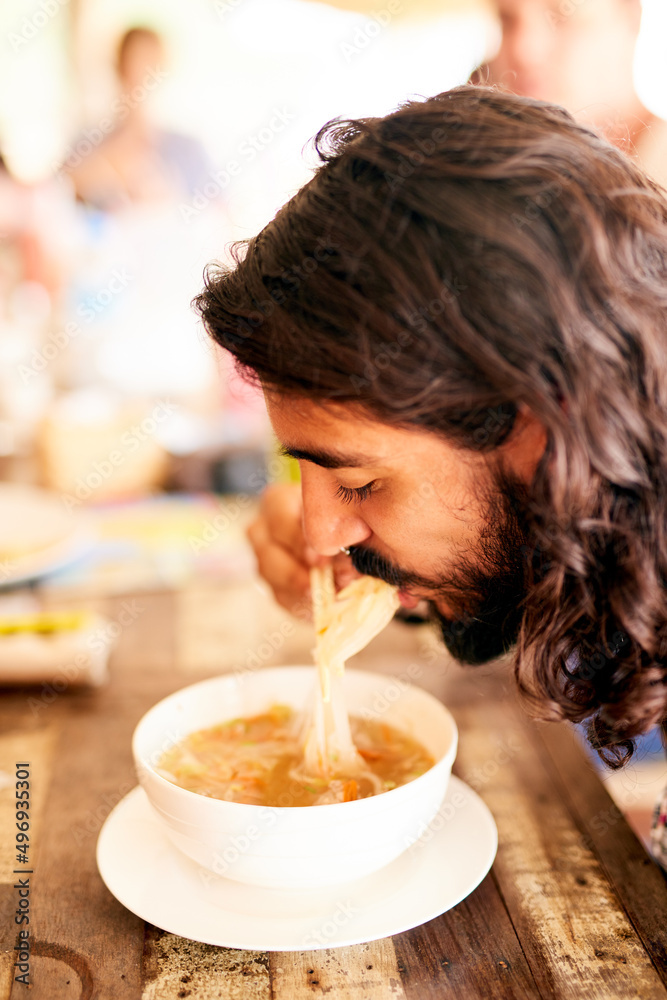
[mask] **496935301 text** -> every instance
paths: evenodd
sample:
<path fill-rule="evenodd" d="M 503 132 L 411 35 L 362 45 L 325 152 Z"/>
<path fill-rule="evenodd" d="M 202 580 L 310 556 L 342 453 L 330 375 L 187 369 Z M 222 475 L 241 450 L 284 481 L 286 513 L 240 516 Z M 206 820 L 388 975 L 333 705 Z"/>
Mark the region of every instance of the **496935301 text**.
<path fill-rule="evenodd" d="M 30 985 L 30 934 L 29 930 L 30 918 L 30 877 L 33 873 L 33 869 L 28 867 L 30 863 L 30 762 L 16 762 L 16 827 L 15 844 L 16 848 L 15 861 L 18 867 L 13 871 L 18 877 L 13 886 L 17 894 L 14 922 L 19 928 L 15 947 L 14 980 L 25 985 Z"/>

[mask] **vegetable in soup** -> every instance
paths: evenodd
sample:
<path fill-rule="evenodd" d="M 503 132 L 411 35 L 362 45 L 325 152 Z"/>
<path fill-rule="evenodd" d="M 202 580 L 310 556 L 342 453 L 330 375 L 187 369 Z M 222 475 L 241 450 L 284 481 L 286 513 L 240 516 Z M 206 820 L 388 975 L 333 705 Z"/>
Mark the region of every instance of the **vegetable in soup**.
<path fill-rule="evenodd" d="M 158 769 L 163 776 L 184 788 L 210 797 L 243 803 L 271 806 L 305 806 L 348 801 L 369 797 L 407 783 L 422 774 L 434 764 L 434 758 L 413 738 L 382 721 L 350 717 L 352 737 L 363 763 L 353 774 L 335 773 L 329 780 L 305 773 L 301 718 L 288 706 L 274 705 L 265 713 L 247 718 L 237 718 L 191 734 L 173 747 L 162 757 Z"/>

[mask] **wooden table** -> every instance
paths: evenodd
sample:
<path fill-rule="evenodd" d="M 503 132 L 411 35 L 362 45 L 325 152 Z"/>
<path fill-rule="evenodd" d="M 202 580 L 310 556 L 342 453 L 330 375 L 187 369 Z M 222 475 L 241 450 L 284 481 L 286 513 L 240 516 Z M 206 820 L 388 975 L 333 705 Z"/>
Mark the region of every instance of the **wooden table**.
<path fill-rule="evenodd" d="M 245 998 L 292 1000 L 323 995 L 334 998 L 529 998 L 667 998 L 667 882 L 622 818 L 569 728 L 531 724 L 520 709 L 505 667 L 460 669 L 442 651 L 428 629 L 394 622 L 358 660 L 359 666 L 401 676 L 411 664 L 417 682 L 448 703 L 460 728 L 460 748 L 455 770 L 488 804 L 499 828 L 499 850 L 491 872 L 467 899 L 437 919 L 393 938 L 352 947 L 309 952 L 265 953 L 211 947 L 177 937 L 145 923 L 128 911 L 107 891 L 96 869 L 95 850 L 99 830 L 113 806 L 135 785 L 129 742 L 137 720 L 159 697 L 199 679 L 243 665 L 254 653 L 264 665 L 309 662 L 310 630 L 275 607 L 256 582 L 230 587 L 202 584 L 177 591 L 93 599 L 83 594 L 44 594 L 47 605 L 94 606 L 116 622 L 130 606 L 113 658 L 111 683 L 100 690 L 5 689 L 1 699 L 0 769 L 9 775 L 0 791 L 0 925 L 3 936 L 0 970 L 0 997 L 102 1000 Z M 17 927 L 13 922 L 18 890 L 14 888 L 14 769 L 17 761 L 29 761 L 33 788 L 30 993 L 13 979 Z"/>

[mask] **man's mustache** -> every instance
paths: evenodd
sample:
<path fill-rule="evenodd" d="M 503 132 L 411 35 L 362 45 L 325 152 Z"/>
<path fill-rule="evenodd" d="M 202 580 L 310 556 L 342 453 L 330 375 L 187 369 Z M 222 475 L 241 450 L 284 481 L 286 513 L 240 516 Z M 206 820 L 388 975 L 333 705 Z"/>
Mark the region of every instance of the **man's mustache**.
<path fill-rule="evenodd" d="M 361 574 L 378 578 L 389 584 L 398 588 L 419 587 L 423 589 L 434 589 L 433 582 L 417 575 L 403 570 L 396 566 L 373 549 L 360 546 L 350 546 L 350 558 L 355 569 Z"/>
<path fill-rule="evenodd" d="M 358 573 L 378 578 L 395 587 L 400 587 L 404 585 L 403 574 L 387 560 L 374 550 L 353 545 L 349 550 L 352 563 Z"/>

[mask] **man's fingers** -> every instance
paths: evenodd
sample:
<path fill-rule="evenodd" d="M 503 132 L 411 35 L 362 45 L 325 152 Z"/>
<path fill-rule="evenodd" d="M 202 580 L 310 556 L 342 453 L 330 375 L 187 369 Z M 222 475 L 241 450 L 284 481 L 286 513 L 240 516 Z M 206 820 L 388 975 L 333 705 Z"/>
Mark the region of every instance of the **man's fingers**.
<path fill-rule="evenodd" d="M 249 526 L 247 533 L 255 552 L 259 572 L 273 589 L 279 603 L 290 610 L 298 612 L 298 606 L 307 606 L 309 599 L 309 572 L 307 567 L 297 559 L 284 547 L 275 543 L 269 533 L 266 520 L 260 517 Z"/>
<path fill-rule="evenodd" d="M 281 545 L 305 562 L 309 561 L 302 525 L 302 506 L 301 489 L 298 484 L 273 484 L 266 488 L 262 498 L 261 513 L 266 521 L 269 538 Z"/>
<path fill-rule="evenodd" d="M 312 602 L 310 598 L 310 594 L 298 596 L 293 591 L 289 591 L 278 588 L 273 591 L 274 597 L 278 604 L 279 604 L 297 618 L 303 621 L 312 621 Z"/>
<path fill-rule="evenodd" d="M 305 542 L 302 523 L 302 503 L 301 490 L 299 484 L 275 484 L 268 487 L 263 494 L 258 516 L 249 526 L 246 533 L 255 552 L 259 572 L 271 587 L 278 602 L 297 616 L 307 618 L 311 617 L 310 568 L 316 565 L 324 565 L 330 561 L 327 557 L 319 556 Z M 347 558 L 342 556 L 341 566 L 347 565 L 347 576 L 351 579 L 355 574 Z"/>

